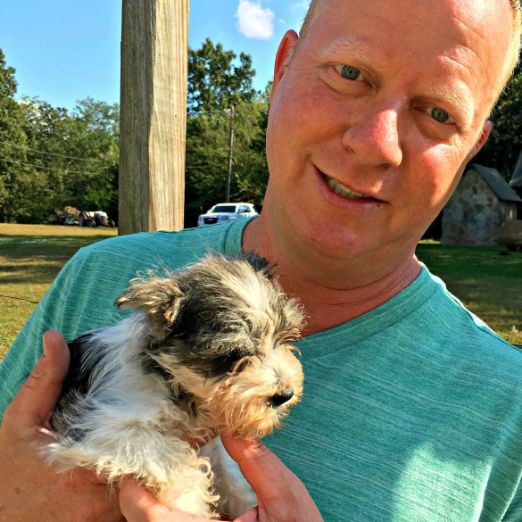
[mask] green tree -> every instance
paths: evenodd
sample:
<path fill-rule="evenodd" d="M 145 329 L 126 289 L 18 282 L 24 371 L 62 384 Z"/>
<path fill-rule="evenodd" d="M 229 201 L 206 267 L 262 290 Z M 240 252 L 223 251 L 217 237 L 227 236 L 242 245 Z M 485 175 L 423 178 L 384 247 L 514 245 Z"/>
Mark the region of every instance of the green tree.
<path fill-rule="evenodd" d="M 522 150 L 522 65 L 519 65 L 499 100 L 491 116 L 494 126 L 489 139 L 482 151 L 472 161 L 495 168 L 509 181 L 515 166 L 518 156 Z"/>
<path fill-rule="evenodd" d="M 185 226 L 195 226 L 197 216 L 214 204 L 225 200 L 229 146 L 230 109 L 233 104 L 235 110 L 234 127 L 235 131 L 231 188 L 231 199 L 237 201 L 249 201 L 261 206 L 268 175 L 264 149 L 268 107 L 267 93 L 258 93 L 251 87 L 255 72 L 252 68 L 252 61 L 249 55 L 241 53 L 237 62 L 234 51 L 225 51 L 222 46 L 207 39 L 199 49 L 189 51 L 189 68 L 187 137 L 186 158 L 186 197 Z"/>
<path fill-rule="evenodd" d="M 188 109 L 191 114 L 229 108 L 231 104 L 236 104 L 253 100 L 256 94 L 252 86 L 252 79 L 256 72 L 252 67 L 252 59 L 247 53 L 239 53 L 239 63 L 236 62 L 237 55 L 231 50 L 225 51 L 220 43 L 214 45 L 212 41 L 207 38 L 199 49 L 189 49 L 188 58 Z"/>
<path fill-rule="evenodd" d="M 32 165 L 35 176 L 39 181 L 39 185 L 31 190 L 31 186 L 19 187 L 23 194 L 19 196 L 17 208 L 15 213 L 17 221 L 28 222 L 44 222 L 52 217 L 54 208 L 63 208 L 68 202 L 68 196 L 66 192 L 67 180 L 67 171 L 73 164 L 74 159 L 67 157 L 70 134 L 71 120 L 67 110 L 63 108 L 54 108 L 49 103 L 35 99 L 25 98 L 20 104 L 24 112 L 24 129 L 26 137 L 24 148 L 28 163 Z"/>
<path fill-rule="evenodd" d="M 19 147 L 25 143 L 25 137 L 22 124 L 23 114 L 14 98 L 16 92 L 15 69 L 6 64 L 4 53 L 0 49 L 0 221 L 5 221 L 13 219 L 13 212 L 16 201 L 16 189 L 20 184 L 30 180 L 32 171 L 26 164 L 27 163 L 23 148 Z"/>
<path fill-rule="evenodd" d="M 63 108 L 56 108 L 45 102 L 35 99 L 25 99 L 21 104 L 24 110 L 24 128 L 27 139 L 25 147 L 28 161 L 37 171 L 36 179 L 42 179 L 37 196 L 33 201 L 29 211 L 22 214 L 19 208 L 17 220 L 39 222 L 44 221 L 52 215 L 54 209 L 61 209 L 68 204 L 83 210 L 105 209 L 114 220 L 117 214 L 118 128 L 119 113 L 117 105 L 111 105 L 88 98 L 79 102 L 72 114 Z"/>
<path fill-rule="evenodd" d="M 186 169 L 186 209 L 185 218 L 186 226 L 193 226 L 196 222 L 197 215 L 205 211 L 216 202 L 225 201 L 228 160 L 228 142 L 230 115 L 229 111 L 212 111 L 195 115 L 189 116 L 187 130 Z M 236 201 L 248 201 L 261 206 L 268 176 L 264 147 L 268 106 L 264 98 L 258 97 L 254 101 L 238 103 L 234 123 L 235 131 L 231 188 L 231 200 Z"/>
<path fill-rule="evenodd" d="M 70 177 L 70 190 L 72 201 L 76 202 L 79 207 L 85 209 L 103 209 L 108 211 L 111 218 L 116 219 L 117 215 L 117 182 L 119 154 L 119 106 L 87 98 L 78 102 L 72 116 L 75 137 L 71 141 L 70 152 L 77 157 L 84 158 L 80 171 Z"/>

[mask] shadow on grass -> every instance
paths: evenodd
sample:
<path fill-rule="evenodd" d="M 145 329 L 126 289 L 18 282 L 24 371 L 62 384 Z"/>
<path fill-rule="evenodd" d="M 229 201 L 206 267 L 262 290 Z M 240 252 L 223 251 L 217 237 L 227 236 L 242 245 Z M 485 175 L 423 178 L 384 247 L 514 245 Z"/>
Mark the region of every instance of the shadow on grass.
<path fill-rule="evenodd" d="M 51 262 L 43 262 L 36 265 L 33 263 L 20 263 L 3 265 L 0 269 L 0 285 L 27 284 L 38 282 L 38 284 L 49 284 L 55 279 L 56 275 L 63 265 L 63 263 Z"/>
<path fill-rule="evenodd" d="M 0 285 L 14 285 L 51 284 L 59 271 L 68 260 L 81 248 L 100 240 L 107 239 L 107 236 L 34 236 L 14 236 L 0 235 Z"/>
<path fill-rule="evenodd" d="M 20 259 L 26 257 L 31 259 L 44 258 L 52 258 L 57 260 L 64 261 L 71 257 L 77 250 L 100 240 L 108 239 L 104 236 L 79 237 L 77 236 L 45 236 L 32 238 L 27 236 L 4 236 L 0 238 L 0 257 L 5 257 L 15 259 Z"/>

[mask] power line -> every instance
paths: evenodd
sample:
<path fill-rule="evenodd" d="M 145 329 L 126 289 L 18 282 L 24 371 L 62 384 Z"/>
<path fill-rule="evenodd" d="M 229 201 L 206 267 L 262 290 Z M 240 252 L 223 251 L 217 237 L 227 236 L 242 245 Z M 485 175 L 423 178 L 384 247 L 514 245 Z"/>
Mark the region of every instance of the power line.
<path fill-rule="evenodd" d="M 79 157 L 75 156 L 65 155 L 57 153 L 53 153 L 30 148 L 26 147 L 22 145 L 14 144 L 10 144 L 16 148 L 20 148 L 26 151 L 35 152 L 39 154 L 45 155 L 65 158 L 70 159 L 74 159 L 82 161 L 93 161 L 92 158 Z M 109 167 L 102 167 L 105 169 L 111 168 Z M 98 160 L 93 160 L 96 161 Z"/>
<path fill-rule="evenodd" d="M 0 157 L 0 161 L 5 161 L 10 163 L 28 166 L 41 170 L 50 171 L 54 171 L 58 169 L 41 166 L 10 159 L 4 157 Z M 98 172 L 92 172 L 78 171 L 65 169 L 67 174 L 77 174 L 92 175 L 96 175 Z"/>

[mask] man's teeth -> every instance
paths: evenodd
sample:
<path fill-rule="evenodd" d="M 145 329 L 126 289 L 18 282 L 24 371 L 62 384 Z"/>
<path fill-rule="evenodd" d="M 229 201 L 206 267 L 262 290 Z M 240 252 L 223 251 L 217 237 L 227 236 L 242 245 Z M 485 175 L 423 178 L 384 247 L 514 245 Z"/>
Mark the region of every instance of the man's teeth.
<path fill-rule="evenodd" d="M 357 199 L 362 198 L 368 198 L 369 196 L 363 194 L 357 193 L 349 189 L 337 181 L 329 177 L 326 177 L 327 182 L 329 187 L 336 193 L 341 196 L 347 198 L 353 198 Z"/>

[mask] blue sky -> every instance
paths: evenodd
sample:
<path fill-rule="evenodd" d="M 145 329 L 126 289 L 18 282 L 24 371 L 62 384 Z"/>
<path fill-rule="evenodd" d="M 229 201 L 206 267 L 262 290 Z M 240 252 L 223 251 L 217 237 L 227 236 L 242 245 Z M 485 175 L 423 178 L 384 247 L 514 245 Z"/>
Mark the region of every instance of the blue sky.
<path fill-rule="evenodd" d="M 0 0 L 0 47 L 4 52 L 7 63 L 15 68 L 19 96 L 37 97 L 56 106 L 73 108 L 76 101 L 90 96 L 97 100 L 113 103 L 119 101 L 119 54 L 121 23 L 121 0 Z M 257 89 L 264 89 L 272 74 L 273 60 L 280 38 L 288 28 L 298 29 L 306 10 L 307 0 L 191 0 L 189 45 L 196 49 L 207 36 L 215 42 L 221 42 L 225 49 L 232 49 L 238 54 L 243 51 L 251 55 L 257 72 L 254 84 Z"/>

